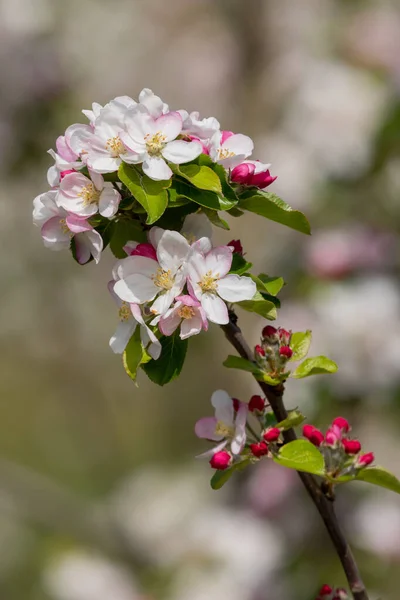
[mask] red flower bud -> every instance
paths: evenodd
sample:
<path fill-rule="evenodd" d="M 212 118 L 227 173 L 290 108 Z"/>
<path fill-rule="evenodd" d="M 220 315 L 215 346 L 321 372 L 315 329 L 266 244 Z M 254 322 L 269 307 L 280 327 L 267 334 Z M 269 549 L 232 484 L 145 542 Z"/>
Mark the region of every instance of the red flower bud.
<path fill-rule="evenodd" d="M 285 346 L 288 346 L 290 342 L 291 336 L 292 335 L 291 331 L 288 331 L 283 328 L 279 328 L 278 331 L 279 338 L 281 343 Z"/>
<path fill-rule="evenodd" d="M 324 436 L 323 433 L 312 425 L 308 424 L 307 424 L 303 426 L 303 436 L 316 446 L 319 447 L 324 440 Z"/>
<path fill-rule="evenodd" d="M 270 428 L 264 432 L 263 437 L 266 442 L 274 442 L 279 439 L 280 433 L 280 429 L 276 427 L 271 427 L 273 428 Z"/>
<path fill-rule="evenodd" d="M 256 345 L 255 348 L 255 352 L 258 356 L 263 357 L 265 357 L 265 350 L 260 345 Z"/>
<path fill-rule="evenodd" d="M 130 253 L 131 256 L 143 256 L 158 261 L 157 256 L 155 248 L 150 244 L 148 243 L 139 243 Z"/>
<path fill-rule="evenodd" d="M 263 398 L 261 396 L 257 395 L 253 395 L 250 400 L 248 404 L 248 407 L 250 412 L 259 411 L 263 411 L 265 407 L 265 402 Z"/>
<path fill-rule="evenodd" d="M 268 339 L 272 338 L 274 340 L 276 339 L 278 331 L 275 327 L 268 325 L 264 327 L 262 331 L 262 337 Z"/>
<path fill-rule="evenodd" d="M 250 444 L 250 449 L 252 453 L 255 457 L 259 458 L 268 454 L 268 447 L 266 443 L 265 442 L 262 442 L 258 443 Z"/>
<path fill-rule="evenodd" d="M 325 443 L 331 446 L 335 446 L 341 439 L 341 435 L 340 432 L 338 428 L 333 427 L 333 428 L 328 429 L 325 435 Z"/>
<path fill-rule="evenodd" d="M 337 426 L 338 428 L 342 430 L 346 433 L 350 430 L 350 426 L 348 422 L 345 418 L 341 417 L 338 417 L 334 419 L 332 424 Z"/>
<path fill-rule="evenodd" d="M 357 460 L 358 465 L 363 467 L 367 466 L 373 462 L 375 458 L 373 453 L 371 452 L 360 455 Z"/>
<path fill-rule="evenodd" d="M 351 440 L 344 439 L 342 442 L 344 449 L 346 453 L 351 455 L 353 454 L 357 454 L 359 453 L 361 449 L 361 445 L 359 441 L 357 440 Z"/>
<path fill-rule="evenodd" d="M 243 256 L 243 248 L 240 240 L 232 240 L 226 245 L 234 248 L 233 252 Z"/>
<path fill-rule="evenodd" d="M 240 402 L 241 401 L 235 398 L 232 398 L 232 399 L 234 410 L 236 413 L 239 410 Z"/>
<path fill-rule="evenodd" d="M 326 584 L 324 584 L 321 588 L 319 592 L 319 595 L 322 596 L 326 596 L 332 593 L 333 592 L 333 588 Z"/>
<path fill-rule="evenodd" d="M 289 359 L 291 358 L 293 354 L 293 350 L 288 346 L 282 346 L 281 348 L 280 346 L 279 352 L 280 356 L 287 358 L 285 359 Z"/>
<path fill-rule="evenodd" d="M 212 468 L 219 470 L 224 470 L 228 468 L 230 466 L 232 458 L 230 454 L 226 451 L 220 451 L 215 453 L 209 462 Z"/>

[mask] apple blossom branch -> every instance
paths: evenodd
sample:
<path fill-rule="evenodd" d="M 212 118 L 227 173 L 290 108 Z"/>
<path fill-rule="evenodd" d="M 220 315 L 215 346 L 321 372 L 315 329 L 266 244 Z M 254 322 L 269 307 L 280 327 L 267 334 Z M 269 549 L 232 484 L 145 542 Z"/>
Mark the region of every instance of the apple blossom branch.
<path fill-rule="evenodd" d="M 304 472 L 298 472 L 300 479 L 316 507 L 323 521 L 344 569 L 354 600 L 368 600 L 368 596 L 352 551 L 339 525 L 332 500 L 328 499 L 313 476 Z M 241 330 L 237 324 L 238 319 L 236 313 L 230 309 L 229 314 L 229 323 L 221 326 L 226 337 L 242 358 L 254 362 L 253 353 L 245 339 Z M 281 421 L 287 418 L 288 414 L 283 401 L 284 385 L 272 386 L 262 381 L 256 380 L 268 401 L 277 420 Z M 296 432 L 292 429 L 283 432 L 284 443 L 288 443 L 297 439 Z"/>

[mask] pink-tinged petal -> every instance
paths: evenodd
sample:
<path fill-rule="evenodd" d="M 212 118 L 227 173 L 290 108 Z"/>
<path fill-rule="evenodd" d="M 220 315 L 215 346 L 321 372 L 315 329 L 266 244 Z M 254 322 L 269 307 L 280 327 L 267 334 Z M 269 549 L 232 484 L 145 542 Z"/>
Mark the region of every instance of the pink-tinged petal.
<path fill-rule="evenodd" d="M 162 152 L 163 157 L 167 160 L 175 164 L 180 164 L 192 161 L 199 156 L 202 152 L 202 147 L 201 143 L 194 141 L 188 142 L 181 140 L 170 141 L 163 149 Z"/>
<path fill-rule="evenodd" d="M 114 353 L 119 354 L 123 353 L 129 341 L 135 330 L 137 325 L 134 319 L 131 319 L 127 321 L 123 321 L 119 323 L 115 332 L 110 339 L 109 344 Z"/>
<path fill-rule="evenodd" d="M 231 449 L 233 454 L 238 454 L 242 451 L 246 441 L 246 424 L 248 412 L 248 405 L 242 402 L 239 405 L 238 411 L 236 415 L 235 428 L 235 435 L 231 443 Z"/>
<path fill-rule="evenodd" d="M 200 253 L 196 247 L 192 247 L 188 255 L 188 259 L 187 268 L 188 277 L 195 290 L 196 297 L 198 297 L 198 283 L 207 272 L 207 267 L 204 255 Z"/>
<path fill-rule="evenodd" d="M 151 156 L 147 155 L 146 159 L 143 163 L 143 172 L 150 178 L 156 181 L 161 181 L 170 179 L 173 173 L 172 171 L 163 158 L 159 157 Z"/>
<path fill-rule="evenodd" d="M 155 130 L 160 132 L 166 137 L 166 141 L 170 142 L 176 138 L 180 134 L 182 130 L 182 120 L 181 115 L 177 112 L 170 112 L 155 119 Z"/>
<path fill-rule="evenodd" d="M 201 454 L 196 456 L 196 458 L 206 459 L 210 458 L 216 453 L 224 449 L 229 441 L 225 440 L 219 444 L 211 449 Z"/>
<path fill-rule="evenodd" d="M 123 155 L 123 161 L 135 164 L 143 161 L 146 155 L 146 147 L 144 141 L 142 142 L 137 141 L 127 132 L 121 130 L 119 136 L 125 147 L 130 151 L 128 161 L 126 155 Z"/>
<path fill-rule="evenodd" d="M 167 312 L 160 320 L 158 325 L 160 330 L 163 335 L 167 336 L 171 336 L 178 327 L 182 319 L 178 313 L 178 307 L 174 307 Z"/>
<path fill-rule="evenodd" d="M 196 297 L 196 295 L 194 287 L 190 279 L 187 279 L 187 288 L 189 293 L 192 297 Z M 201 298 L 201 290 L 199 286 L 197 284 L 196 288 L 199 295 L 199 298 Z"/>
<path fill-rule="evenodd" d="M 242 134 L 235 134 L 226 139 L 223 145 L 224 149 L 234 153 L 236 155 L 244 155 L 245 157 L 250 156 L 254 148 L 254 144 L 250 137 Z"/>
<path fill-rule="evenodd" d="M 273 177 L 270 173 L 268 169 L 266 171 L 256 174 L 252 177 L 251 184 L 260 188 L 261 189 L 263 189 L 267 187 L 273 183 L 277 178 L 277 176 Z"/>
<path fill-rule="evenodd" d="M 228 130 L 225 130 L 221 131 L 221 142 L 220 140 L 221 145 L 223 145 L 227 139 L 234 135 L 234 132 Z"/>
<path fill-rule="evenodd" d="M 215 441 L 219 441 L 223 439 L 223 436 L 215 434 L 215 430 L 217 423 L 217 419 L 214 417 L 204 417 L 197 421 L 195 425 L 195 432 L 196 436 L 202 439 L 207 439 Z"/>
<path fill-rule="evenodd" d="M 132 256 L 144 256 L 152 259 L 157 261 L 157 256 L 155 248 L 150 244 L 148 243 L 140 243 L 138 244 L 136 243 L 135 247 L 128 253 Z"/>
<path fill-rule="evenodd" d="M 229 271 L 231 267 L 233 257 L 231 248 L 227 246 L 221 246 L 213 248 L 205 257 L 206 268 L 206 272 L 211 271 L 213 275 L 221 278 L 225 276 Z"/>
<path fill-rule="evenodd" d="M 69 214 L 66 218 L 66 224 L 72 233 L 76 234 L 89 231 L 93 229 L 86 219 L 73 214 Z"/>
<path fill-rule="evenodd" d="M 121 197 L 117 190 L 113 188 L 104 188 L 101 194 L 99 204 L 99 211 L 102 216 L 109 218 L 113 216 L 117 213 Z"/>
<path fill-rule="evenodd" d="M 70 235 L 68 231 L 66 232 L 63 226 L 62 221 L 59 216 L 51 218 L 45 222 L 41 229 L 41 233 L 45 246 L 55 250 L 59 250 L 69 248 L 70 244 Z"/>
<path fill-rule="evenodd" d="M 147 257 L 141 256 L 130 256 L 124 259 L 123 259 L 117 263 L 118 265 L 116 272 L 118 278 L 124 278 L 128 276 L 136 273 L 146 277 L 150 279 L 155 275 L 157 271 L 158 265 L 154 260 Z"/>
<path fill-rule="evenodd" d="M 103 176 L 99 173 L 92 171 L 88 168 L 90 178 L 95 187 L 98 191 L 102 191 L 104 187 L 104 180 Z"/>
<path fill-rule="evenodd" d="M 139 101 L 148 111 L 150 115 L 154 118 L 160 117 L 163 113 L 164 106 L 164 102 L 149 89 L 145 88 L 139 93 Z"/>
<path fill-rule="evenodd" d="M 203 308 L 201 306 L 199 309 L 199 313 L 201 317 L 202 321 L 203 330 L 206 331 L 208 331 L 208 322 L 206 314 Z"/>
<path fill-rule="evenodd" d="M 190 247 L 186 239 L 179 233 L 175 231 L 166 230 L 163 234 L 157 246 L 157 255 L 159 263 L 162 269 L 167 270 L 171 270 L 174 274 L 183 263 L 187 258 Z"/>
<path fill-rule="evenodd" d="M 78 124 L 74 124 L 67 128 L 65 134 L 65 138 L 66 142 L 71 149 L 76 155 L 81 156 L 83 152 L 87 151 L 94 136 L 92 128 L 88 125 Z"/>
<path fill-rule="evenodd" d="M 217 421 L 221 421 L 228 426 L 232 426 L 234 423 L 234 409 L 232 399 L 226 391 L 222 390 L 216 390 L 212 395 L 211 399 L 211 403 L 215 410 L 215 417 Z"/>
<path fill-rule="evenodd" d="M 241 277 L 237 275 L 227 275 L 218 282 L 218 294 L 225 300 L 229 302 L 238 302 L 246 300 L 251 300 L 255 295 L 257 290 L 256 285 L 253 280 L 248 277 Z"/>
<path fill-rule="evenodd" d="M 197 299 L 192 296 L 188 295 L 182 295 L 176 297 L 176 300 L 180 302 L 186 306 L 196 307 L 200 307 L 202 305 L 201 304 Z"/>
<path fill-rule="evenodd" d="M 123 300 L 130 303 L 136 303 L 141 304 L 145 302 L 153 300 L 159 290 L 154 284 L 151 279 L 141 274 L 135 273 L 137 274 L 128 275 L 126 279 L 122 279 L 116 282 L 114 288 L 115 293 Z"/>
<path fill-rule="evenodd" d="M 202 295 L 201 300 L 202 306 L 208 319 L 212 322 L 220 325 L 227 324 L 229 321 L 228 310 L 226 305 L 223 300 L 216 295 L 210 293 L 206 293 Z"/>
<path fill-rule="evenodd" d="M 90 260 L 91 256 L 90 245 L 88 244 L 84 234 L 77 234 L 74 239 L 75 243 L 76 257 L 80 265 L 81 264 L 86 264 Z"/>
<path fill-rule="evenodd" d="M 183 340 L 200 333 L 202 329 L 202 320 L 200 314 L 196 314 L 196 315 L 189 319 L 183 319 L 181 325 L 180 338 Z"/>
<path fill-rule="evenodd" d="M 246 163 L 242 163 L 233 168 L 230 174 L 231 181 L 241 184 L 245 184 L 250 185 L 251 181 L 251 177 L 255 171 L 255 166 L 252 164 Z"/>
<path fill-rule="evenodd" d="M 130 309 L 132 314 L 136 321 L 142 325 L 145 325 L 140 306 L 138 304 L 134 303 L 130 303 Z"/>
<path fill-rule="evenodd" d="M 65 136 L 59 136 L 56 141 L 57 152 L 65 161 L 69 162 L 73 162 L 78 159 L 78 155 L 68 146 Z"/>
<path fill-rule="evenodd" d="M 73 172 L 73 173 L 66 175 L 61 182 L 60 185 L 59 197 L 67 199 L 73 199 L 78 197 L 83 188 L 91 184 L 91 180 L 85 176 L 81 173 L 77 172 Z"/>

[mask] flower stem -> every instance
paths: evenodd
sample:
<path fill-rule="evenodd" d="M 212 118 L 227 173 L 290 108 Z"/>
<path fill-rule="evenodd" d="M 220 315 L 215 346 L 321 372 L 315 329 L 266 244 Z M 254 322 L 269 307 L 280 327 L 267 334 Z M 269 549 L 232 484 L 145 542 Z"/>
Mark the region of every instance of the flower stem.
<path fill-rule="evenodd" d="M 341 562 L 351 590 L 354 600 L 369 600 L 368 596 L 352 551 L 339 525 L 334 509 L 333 502 L 326 497 L 315 478 L 308 473 L 298 472 L 299 477 L 316 507 L 322 519 Z M 228 324 L 221 326 L 227 339 L 234 347 L 242 358 L 254 362 L 253 354 L 237 324 L 237 315 L 231 310 L 229 314 L 230 320 Z M 258 381 L 260 387 L 268 400 L 277 420 L 281 421 L 287 418 L 288 414 L 283 402 L 284 384 L 274 386 Z M 284 442 L 288 443 L 297 439 L 295 431 L 291 429 L 283 432 Z"/>

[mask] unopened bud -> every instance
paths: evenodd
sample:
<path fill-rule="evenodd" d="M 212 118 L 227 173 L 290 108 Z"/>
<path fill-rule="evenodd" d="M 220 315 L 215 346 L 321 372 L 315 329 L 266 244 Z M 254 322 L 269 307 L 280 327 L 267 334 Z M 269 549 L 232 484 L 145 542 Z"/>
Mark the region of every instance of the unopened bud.
<path fill-rule="evenodd" d="M 233 247 L 233 252 L 243 256 L 243 247 L 240 240 L 232 240 L 227 244 L 227 246 Z"/>
<path fill-rule="evenodd" d="M 334 419 L 332 424 L 336 426 L 340 429 L 346 433 L 348 433 L 350 429 L 350 426 L 348 422 L 345 418 L 341 417 L 338 417 Z"/>
<path fill-rule="evenodd" d="M 303 436 L 307 439 L 313 444 L 318 447 L 321 445 L 324 440 L 324 436 L 323 433 L 312 425 L 308 424 L 307 424 L 303 426 Z"/>
<path fill-rule="evenodd" d="M 279 353 L 281 357 L 286 357 L 284 358 L 289 359 L 291 358 L 293 354 L 293 350 L 288 346 L 283 346 L 279 348 Z"/>
<path fill-rule="evenodd" d="M 266 443 L 264 442 L 260 442 L 258 443 L 250 444 L 250 449 L 252 453 L 255 457 L 259 458 L 268 454 L 268 447 Z"/>
<path fill-rule="evenodd" d="M 273 442 L 277 441 L 280 435 L 280 429 L 276 427 L 272 427 L 267 430 L 263 433 L 263 437 L 266 442 Z"/>
<path fill-rule="evenodd" d="M 286 330 L 283 328 L 279 328 L 278 331 L 279 339 L 282 345 L 285 346 L 289 346 L 292 334 L 291 331 Z"/>
<path fill-rule="evenodd" d="M 361 449 L 361 445 L 359 441 L 357 440 L 351 440 L 343 439 L 342 442 L 346 454 L 354 455 L 359 453 Z"/>
<path fill-rule="evenodd" d="M 75 170 L 71 169 L 66 169 L 68 170 L 61 171 L 60 174 L 60 181 L 63 180 L 64 177 L 70 174 L 75 173 Z"/>
<path fill-rule="evenodd" d="M 326 584 L 324 584 L 321 588 L 319 592 L 319 596 L 326 596 L 332 593 L 333 592 L 333 588 Z"/>
<path fill-rule="evenodd" d="M 219 451 L 214 454 L 209 462 L 212 468 L 219 470 L 225 470 L 230 466 L 232 459 L 231 455 L 226 451 Z"/>
<path fill-rule="evenodd" d="M 266 354 L 264 349 L 260 345 L 256 345 L 254 350 L 256 355 L 260 357 L 264 358 Z"/>
<path fill-rule="evenodd" d="M 333 427 L 329 429 L 328 429 L 325 435 L 325 443 L 330 446 L 335 446 L 341 440 L 341 436 L 340 431 L 337 427 Z"/>
<path fill-rule="evenodd" d="M 257 395 L 253 395 L 250 400 L 248 404 L 248 407 L 250 412 L 258 411 L 262 412 L 264 410 L 265 406 L 265 401 L 261 396 Z"/>
<path fill-rule="evenodd" d="M 155 248 L 149 243 L 140 243 L 130 252 L 130 256 L 141 256 L 145 257 L 150 258 L 157 261 L 157 254 Z"/>
<path fill-rule="evenodd" d="M 239 410 L 240 402 L 241 401 L 236 398 L 232 398 L 233 408 L 234 406 L 234 411 L 237 412 Z"/>
<path fill-rule="evenodd" d="M 262 337 L 267 340 L 267 341 L 272 342 L 278 341 L 278 331 L 275 327 L 268 325 L 263 328 L 262 333 Z"/>
<path fill-rule="evenodd" d="M 373 462 L 375 458 L 373 453 L 369 452 L 361 455 L 357 458 L 357 465 L 361 467 L 363 467 L 367 466 Z"/>

